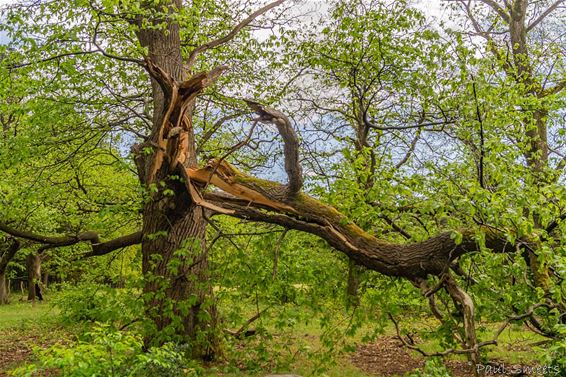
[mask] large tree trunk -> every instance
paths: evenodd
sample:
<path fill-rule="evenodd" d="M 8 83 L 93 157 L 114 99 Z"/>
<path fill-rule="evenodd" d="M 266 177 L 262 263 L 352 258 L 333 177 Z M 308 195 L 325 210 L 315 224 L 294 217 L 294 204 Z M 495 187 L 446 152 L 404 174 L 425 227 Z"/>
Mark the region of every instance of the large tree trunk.
<path fill-rule="evenodd" d="M 152 74 L 153 101 L 154 107 L 153 125 L 149 147 L 155 148 L 152 155 L 138 153 L 136 157 L 141 183 L 151 191 L 152 187 L 159 187 L 158 192 L 152 193 L 143 210 L 143 238 L 142 242 L 143 270 L 145 281 L 146 312 L 154 325 L 154 333 L 146 338 L 146 345 L 173 340 L 190 343 L 192 356 L 210 358 L 216 349 L 215 320 L 215 308 L 212 298 L 212 289 L 207 272 L 208 264 L 205 236 L 205 221 L 202 209 L 193 202 L 184 185 L 170 176 L 176 174 L 174 164 L 178 160 L 164 158 L 162 148 L 164 139 L 168 136 L 165 128 L 174 125 L 182 129 L 180 139 L 186 143 L 184 149 L 180 148 L 180 163 L 187 168 L 196 166 L 195 142 L 191 119 L 194 106 L 194 98 L 180 109 L 175 100 L 177 94 L 167 93 Z M 148 48 L 149 64 L 174 82 L 183 82 L 183 65 L 178 24 L 168 19 L 167 29 L 141 29 L 138 34 L 140 43 Z M 181 1 L 170 1 L 163 9 L 169 9 L 169 13 L 181 8 Z M 155 24 L 164 20 L 150 20 Z M 203 340 L 196 344 L 196 338 Z"/>
<path fill-rule="evenodd" d="M 160 203 L 153 201 L 147 204 L 144 209 L 144 235 L 147 236 L 142 244 L 143 262 L 143 273 L 145 278 L 146 312 L 155 325 L 155 331 L 148 343 L 157 343 L 174 340 L 184 342 L 190 342 L 193 357 L 212 357 L 216 348 L 215 327 L 216 317 L 215 308 L 212 298 L 212 290 L 208 275 L 208 257 L 205 241 L 205 230 L 202 209 L 194 204 L 185 195 L 184 204 L 177 202 L 181 206 L 169 211 L 164 211 L 159 208 Z M 199 339 L 205 339 L 204 344 L 196 344 L 197 334 Z M 155 238 L 150 235 L 160 235 Z"/>

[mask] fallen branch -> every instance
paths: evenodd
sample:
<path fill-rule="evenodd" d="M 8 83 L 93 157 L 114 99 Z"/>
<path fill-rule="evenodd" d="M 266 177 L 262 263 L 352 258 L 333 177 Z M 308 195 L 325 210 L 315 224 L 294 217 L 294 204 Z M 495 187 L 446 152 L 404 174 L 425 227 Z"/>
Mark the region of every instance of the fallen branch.
<path fill-rule="evenodd" d="M 231 335 L 237 338 L 239 338 L 243 336 L 250 336 L 255 334 L 255 330 L 246 330 L 251 324 L 261 317 L 262 314 L 266 312 L 269 308 L 266 308 L 258 312 L 246 321 L 239 329 L 235 331 L 227 329 L 223 330 L 228 334 Z"/>

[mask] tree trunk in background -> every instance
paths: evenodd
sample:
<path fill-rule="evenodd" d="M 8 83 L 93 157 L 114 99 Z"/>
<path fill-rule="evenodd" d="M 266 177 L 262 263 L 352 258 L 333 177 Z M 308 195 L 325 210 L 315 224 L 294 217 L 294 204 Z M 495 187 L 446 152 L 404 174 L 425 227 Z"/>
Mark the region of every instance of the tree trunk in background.
<path fill-rule="evenodd" d="M 143 239 L 142 244 L 143 264 L 142 268 L 145 280 L 146 313 L 152 321 L 155 331 L 146 338 L 146 345 L 157 344 L 171 340 L 188 343 L 193 357 L 208 359 L 212 358 L 217 350 L 217 336 L 215 332 L 216 316 L 215 306 L 212 300 L 212 286 L 209 281 L 208 270 L 208 257 L 205 239 L 205 221 L 202 208 L 195 205 L 188 194 L 185 185 L 177 179 L 171 179 L 167 161 L 164 162 L 165 167 L 157 172 L 155 182 L 163 182 L 164 186 L 145 203 L 143 211 Z M 142 46 L 147 47 L 151 61 L 177 81 L 183 80 L 183 65 L 178 25 L 169 20 L 166 30 L 150 29 L 143 29 L 138 32 L 138 37 Z M 156 136 L 162 126 L 167 99 L 158 83 L 152 78 L 154 113 L 153 118 L 152 139 Z M 136 156 L 142 186 L 149 186 L 147 173 L 150 169 L 154 156 L 141 153 Z M 185 166 L 197 167 L 193 129 L 188 127 L 189 150 Z M 174 12 L 182 6 L 180 0 L 168 1 L 169 12 Z M 166 188 L 173 191 L 174 195 L 165 195 L 163 191 Z M 193 103 L 187 115 L 191 123 Z M 157 23 L 164 20 L 150 20 Z"/>
<path fill-rule="evenodd" d="M 527 44 L 527 8 L 529 4 L 527 0 L 515 0 L 510 8 L 509 30 L 512 49 L 512 57 L 516 72 L 515 79 L 518 84 L 523 85 L 526 91 L 525 96 L 539 97 L 543 91 L 542 86 L 533 73 L 533 69 Z M 537 186 L 541 187 L 548 182 L 548 152 L 547 119 L 548 110 L 542 106 L 534 111 L 528 108 L 524 109 L 526 115 L 524 121 L 528 144 L 525 154 L 528 166 L 537 179 Z M 527 262 L 530 266 L 535 284 L 549 294 L 550 284 L 550 273 L 547 265 L 533 252 L 529 252 Z M 534 229 L 541 229 L 540 215 L 533 212 Z"/>
<path fill-rule="evenodd" d="M 44 270 L 42 280 L 43 284 L 43 288 L 46 289 L 47 289 L 48 283 L 49 272 Z"/>
<path fill-rule="evenodd" d="M 26 259 L 26 266 L 28 274 L 28 300 L 35 301 L 36 296 L 39 296 L 40 292 L 37 292 L 36 288 L 36 283 L 40 281 L 41 277 L 41 257 L 37 254 L 29 254 Z"/>
<path fill-rule="evenodd" d="M 0 305 L 8 304 L 9 302 L 8 298 L 9 296 L 9 290 L 6 277 L 6 273 L 4 272 L 0 272 Z"/>
<path fill-rule="evenodd" d="M 361 276 L 364 270 L 364 268 L 356 263 L 353 259 L 349 259 L 348 268 L 348 273 L 346 295 L 346 304 L 347 308 L 354 308 L 358 306 L 360 302 L 360 298 L 359 289 L 361 281 Z"/>
<path fill-rule="evenodd" d="M 372 145 L 368 142 L 368 137 L 370 129 L 365 123 L 361 112 L 355 114 L 355 121 L 353 125 L 356 135 L 354 145 L 356 153 L 355 154 L 356 158 L 363 156 L 364 160 L 364 164 L 362 168 L 363 172 L 356 172 L 356 181 L 359 187 L 363 188 L 367 191 L 373 187 L 375 182 L 375 169 L 376 165 L 375 158 L 375 153 Z M 364 267 L 358 264 L 353 260 L 349 258 L 348 267 L 348 273 L 346 291 L 346 308 L 359 306 L 360 301 L 360 294 L 359 289 L 362 278 Z M 353 108 L 356 109 L 356 100 L 353 100 Z M 368 155 L 364 155 L 364 150 L 368 150 Z M 352 92 L 352 99 L 357 95 Z"/>
<path fill-rule="evenodd" d="M 8 264 L 15 255 L 20 248 L 20 244 L 17 239 L 13 239 L 8 247 L 4 249 L 0 255 L 0 305 L 8 303 L 8 298 L 10 291 L 8 283 L 7 285 L 6 275 Z"/>

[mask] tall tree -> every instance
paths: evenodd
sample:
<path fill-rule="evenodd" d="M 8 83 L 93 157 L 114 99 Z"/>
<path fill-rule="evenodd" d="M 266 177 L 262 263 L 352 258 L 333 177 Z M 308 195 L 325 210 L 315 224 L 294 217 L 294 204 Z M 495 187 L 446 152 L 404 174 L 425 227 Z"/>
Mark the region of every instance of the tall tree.
<path fill-rule="evenodd" d="M 505 113 L 497 112 L 498 120 L 490 121 L 497 125 L 507 122 L 513 125 L 511 138 L 522 155 L 529 177 L 525 188 L 533 187 L 530 195 L 540 198 L 539 207 L 528 206 L 523 207 L 524 216 L 531 219 L 533 228 L 548 240 L 548 227 L 553 219 L 548 219 L 543 208 L 551 206 L 556 197 L 547 194 L 563 178 L 566 156 L 560 153 L 563 123 L 558 109 L 564 104 L 564 91 L 566 87 L 564 50 L 566 41 L 559 25 L 564 16 L 565 1 L 531 1 L 527 0 L 497 1 L 480 0 L 476 2 L 458 1 L 457 6 L 463 11 L 472 35 L 481 39 L 478 50 L 483 49 L 486 55 L 476 67 L 487 76 L 491 75 L 491 82 L 485 82 L 483 86 L 492 92 L 486 96 L 500 95 L 504 93 L 508 104 L 500 104 Z M 549 298 L 553 295 L 552 262 L 541 243 L 525 254 L 535 285 L 543 290 Z M 482 161 L 478 161 L 481 184 L 489 173 L 484 167 Z M 481 122 L 483 117 L 490 122 L 489 114 L 478 114 L 477 119 Z M 485 145 L 481 145 L 481 157 L 485 154 Z M 484 111 L 498 111 L 487 106 Z"/>
<path fill-rule="evenodd" d="M 541 249 L 536 245 L 542 241 L 535 232 L 502 227 L 486 223 L 475 224 L 471 214 L 457 231 L 442 231 L 440 226 L 430 231 L 423 225 L 422 237 L 409 241 L 397 238 L 393 242 L 380 234 L 373 234 L 367 223 L 356 224 L 349 216 L 302 191 L 304 179 L 297 132 L 285 114 L 258 101 L 246 100 L 247 106 L 256 114 L 250 133 L 259 122 L 272 125 L 283 141 L 285 184 L 255 177 L 238 169 L 227 161 L 227 154 L 199 165 L 195 136 L 196 100 L 203 90 L 219 80 L 226 67 L 208 65 L 197 58 L 203 53 L 228 43 L 255 18 L 282 3 L 278 1 L 261 8 L 236 25 L 222 28 L 217 39 L 205 40 L 203 36 L 185 43 L 184 32 L 202 32 L 198 27 L 190 30 L 183 29 L 181 21 L 198 19 L 199 12 L 179 1 L 165 1 L 149 4 L 106 1 L 89 9 L 90 25 L 86 30 L 88 51 L 80 42 L 67 51 L 52 55 L 54 42 L 64 38 L 59 34 L 39 49 L 40 63 L 63 60 L 69 56 L 90 56 L 94 65 L 101 64 L 98 58 L 111 58 L 119 68 L 122 88 L 130 75 L 137 85 L 141 75 L 127 63 L 144 69 L 151 77 L 151 105 L 143 104 L 152 111 L 145 139 L 134 147 L 138 178 L 147 193 L 143 200 L 143 233 L 103 243 L 92 232 L 78 233 L 73 237 L 47 237 L 3 226 L 2 230 L 17 237 L 30 239 L 44 244 L 59 245 L 91 241 L 94 253 L 113 249 L 107 245 L 142 242 L 147 313 L 152 320 L 156 342 L 168 339 L 189 341 L 209 332 L 214 324 L 213 302 L 208 300 L 211 289 L 206 270 L 207 250 L 204 240 L 204 226 L 208 215 L 221 214 L 249 220 L 270 223 L 316 235 L 357 263 L 384 275 L 403 278 L 422 289 L 427 299 L 443 289 L 463 316 L 463 333 L 460 349 L 449 351 L 469 354 L 474 362 L 479 362 L 479 347 L 496 344 L 496 340 L 479 342 L 475 333 L 475 310 L 473 300 L 457 281 L 458 262 L 475 252 L 495 259 L 496 254 Z M 394 125 L 380 124 L 381 107 L 370 99 L 384 93 L 393 104 L 408 78 L 401 69 L 402 80 L 386 75 L 388 89 L 358 91 L 359 80 L 370 83 L 385 78 L 372 72 L 375 60 L 381 61 L 379 46 L 366 41 L 364 25 L 350 19 L 356 26 L 350 30 L 347 22 L 339 35 L 345 44 L 357 38 L 370 44 L 371 60 L 359 59 L 366 71 L 352 76 L 350 67 L 342 61 L 331 65 L 345 71 L 352 82 L 342 86 L 353 109 L 345 118 L 352 121 L 349 126 L 360 136 L 354 141 L 360 146 L 355 152 L 362 156 L 362 168 L 352 169 L 357 175 L 353 180 L 364 186 L 367 182 L 367 166 L 371 167 L 375 144 L 366 146 L 370 129 L 379 135 L 389 127 L 395 130 L 423 127 L 410 116 L 396 117 Z M 432 167 L 432 163 L 397 179 L 408 181 L 438 171 L 436 186 L 427 187 L 429 192 L 414 194 L 435 201 L 440 194 L 436 190 L 449 179 L 460 181 L 468 177 L 469 171 L 456 171 L 448 164 Z M 482 177 L 480 189 L 470 184 L 470 191 L 480 192 L 471 203 L 495 213 L 502 208 L 493 205 L 496 195 L 490 197 Z M 451 191 L 453 186 L 446 184 L 446 202 L 459 200 L 460 207 L 470 203 L 469 197 Z M 195 355 L 210 356 L 215 340 L 210 338 L 200 346 L 193 342 Z M 72 62 L 62 66 L 69 71 L 72 85 L 85 85 Z M 519 316 L 524 319 L 542 307 L 554 308 L 555 304 L 544 301 Z M 84 90 L 81 97 L 84 106 L 96 105 L 88 101 L 100 93 Z M 560 217 L 548 216 L 552 220 L 546 228 L 549 232 L 559 227 Z M 341 46 L 339 60 L 354 54 L 347 46 Z M 528 161 L 534 161 L 532 142 L 525 150 Z M 454 130 L 458 135 L 473 132 L 473 128 L 461 127 Z M 121 33 L 130 39 L 127 45 L 122 38 L 100 40 Z M 387 200 L 394 203 L 401 195 L 395 191 Z M 414 214 L 418 222 L 427 215 L 425 210 Z M 20 36 L 30 44 L 37 42 L 20 31 Z M 371 187 L 379 181 L 371 169 Z M 386 29 L 373 37 L 378 41 L 381 34 L 390 37 Z M 426 107 L 420 107 L 416 113 L 427 115 Z M 395 61 L 384 66 L 394 71 Z M 122 94 L 121 101 L 129 101 L 131 96 Z M 100 70 L 111 69 L 111 65 L 102 64 Z M 480 152 L 480 177 L 484 176 Z M 71 41 L 78 36 L 69 31 Z M 451 209 L 457 216 L 458 204 Z M 204 71 L 195 74 L 197 65 Z"/>
<path fill-rule="evenodd" d="M 184 169 L 197 166 L 197 150 L 193 117 L 196 98 L 204 89 L 213 84 L 228 67 L 220 66 L 197 74 L 200 55 L 230 42 L 255 19 L 281 4 L 283 0 L 274 1 L 246 15 L 235 24 L 226 23 L 221 3 L 210 2 L 211 15 L 197 5 L 173 1 L 123 3 L 118 1 L 88 3 L 71 1 L 59 4 L 33 4 L 28 8 L 22 5 L 7 8 L 8 28 L 14 46 L 7 64 L 9 69 L 28 68 L 36 64 L 57 77 L 65 76 L 71 79 L 54 85 L 54 94 L 76 93 L 76 98 L 69 100 L 96 114 L 103 123 L 118 125 L 145 139 L 132 148 L 139 181 L 147 192 L 142 211 L 142 238 L 137 233 L 105 243 L 106 247 L 99 248 L 98 235 L 88 232 L 72 237 L 55 239 L 13 229 L 5 224 L 4 231 L 45 244 L 56 246 L 90 240 L 93 244 L 92 254 L 100 254 L 137 241 L 142 243 L 144 286 L 147 314 L 153 324 L 147 342 L 192 341 L 194 356 L 211 357 L 215 349 L 215 310 L 211 295 L 212 287 L 207 274 L 208 257 L 205 241 L 205 209 L 199 202 L 192 185 L 186 176 Z M 135 92 L 130 77 L 140 78 L 139 71 L 125 66 L 129 63 L 142 67 L 151 77 L 151 103 L 140 103 L 144 98 Z M 90 79 L 98 85 L 86 84 L 75 76 L 82 67 L 77 61 L 90 62 L 94 67 Z M 215 16 L 222 20 L 213 34 L 219 35 L 209 41 L 200 29 Z M 106 69 L 111 69 L 112 60 L 120 64 L 115 77 L 108 79 Z M 30 52 L 26 63 L 14 62 L 15 58 L 24 51 Z M 68 28 L 61 30 L 51 21 L 58 18 L 64 19 Z M 44 22 L 37 24 L 29 21 L 29 9 Z M 148 134 L 139 133 L 140 121 L 149 123 Z M 134 94 L 118 95 L 113 85 Z M 33 34 L 40 29 L 46 33 L 45 41 Z M 129 111 L 124 119 L 116 108 Z M 102 99 L 93 99 L 97 92 L 108 97 Z M 64 45 L 55 46 L 60 39 L 65 39 Z M 152 112 L 149 121 L 143 112 Z M 62 73 L 59 63 L 64 60 Z M 134 36 L 138 41 L 127 40 Z M 86 12 L 76 13 L 77 8 Z"/>

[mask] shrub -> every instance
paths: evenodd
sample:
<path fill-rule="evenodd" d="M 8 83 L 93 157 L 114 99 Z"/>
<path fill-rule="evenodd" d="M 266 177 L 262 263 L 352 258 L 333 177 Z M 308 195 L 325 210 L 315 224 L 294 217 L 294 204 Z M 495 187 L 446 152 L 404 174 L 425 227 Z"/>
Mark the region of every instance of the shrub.
<path fill-rule="evenodd" d="M 420 369 L 410 373 L 406 374 L 405 377 L 450 377 L 453 375 L 449 371 L 444 365 L 440 358 L 434 358 L 426 360 L 425 367 L 421 370 Z"/>
<path fill-rule="evenodd" d="M 47 371 L 58 370 L 62 376 L 120 376 L 143 377 L 148 376 L 165 377 L 182 376 L 197 377 L 201 374 L 198 369 L 189 367 L 183 355 L 181 348 L 173 344 L 166 344 L 161 347 L 154 347 L 144 353 L 142 349 L 143 343 L 139 336 L 126 332 L 117 331 L 106 325 L 97 325 L 92 332 L 87 333 L 87 339 L 72 345 L 56 345 L 46 350 L 35 350 L 39 359 L 37 363 L 16 369 L 12 373 L 16 376 L 30 376 L 45 375 Z"/>
<path fill-rule="evenodd" d="M 61 316 L 63 320 L 68 323 L 89 322 L 96 322 L 105 323 L 114 327 L 119 328 L 136 320 L 142 317 L 143 313 L 142 303 L 136 290 L 132 288 L 117 289 L 104 285 L 88 283 L 84 283 L 74 287 L 68 286 L 64 286 L 62 290 L 53 300 L 54 305 L 61 309 Z"/>

